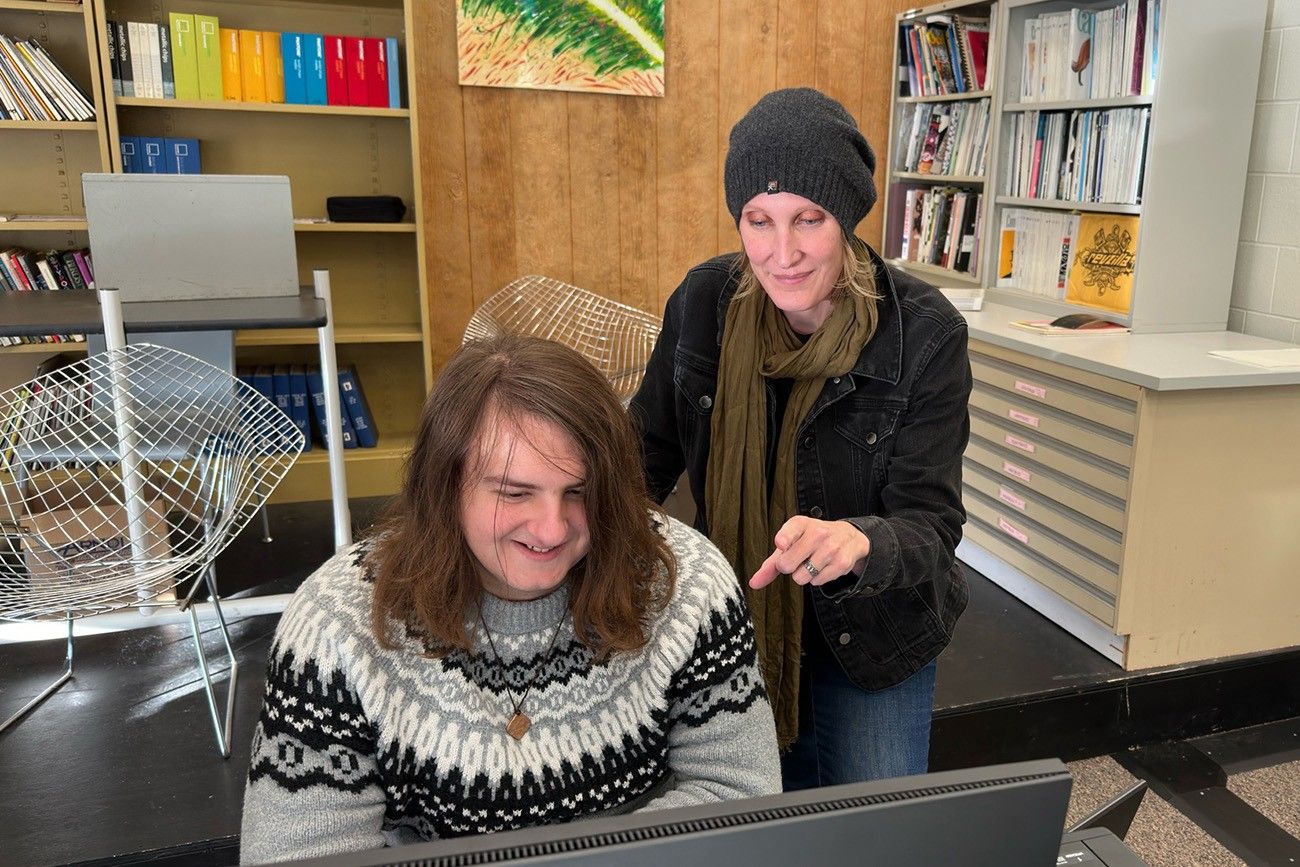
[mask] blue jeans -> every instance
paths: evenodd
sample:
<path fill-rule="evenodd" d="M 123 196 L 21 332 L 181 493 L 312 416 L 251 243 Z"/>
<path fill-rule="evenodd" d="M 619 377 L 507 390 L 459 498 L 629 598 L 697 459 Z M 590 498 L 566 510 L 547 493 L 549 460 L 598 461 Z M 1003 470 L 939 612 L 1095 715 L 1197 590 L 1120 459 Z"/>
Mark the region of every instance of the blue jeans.
<path fill-rule="evenodd" d="M 854 685 L 822 642 L 813 642 L 805 657 L 800 680 L 799 734 L 790 751 L 782 757 L 783 786 L 788 791 L 923 773 L 927 771 L 930 728 L 937 661 L 933 661 L 896 686 L 871 693 Z"/>

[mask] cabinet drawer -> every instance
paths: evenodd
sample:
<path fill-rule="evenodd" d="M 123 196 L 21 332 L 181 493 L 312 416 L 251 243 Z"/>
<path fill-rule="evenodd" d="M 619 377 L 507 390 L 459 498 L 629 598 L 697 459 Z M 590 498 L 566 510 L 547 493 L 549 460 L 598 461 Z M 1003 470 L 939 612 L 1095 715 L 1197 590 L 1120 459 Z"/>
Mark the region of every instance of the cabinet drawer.
<path fill-rule="evenodd" d="M 1136 431 L 1136 403 L 1132 400 L 1042 373 L 1013 363 L 972 352 L 970 358 L 974 380 L 1015 394 L 1035 403 L 1050 407 L 1085 418 L 1130 435 Z"/>
<path fill-rule="evenodd" d="M 1088 489 L 1074 481 L 1044 468 L 1036 462 L 1006 455 L 991 443 L 972 437 L 964 454 L 966 459 L 988 469 L 996 475 L 1010 479 L 1029 489 L 1119 532 L 1124 530 L 1124 501 Z"/>
<path fill-rule="evenodd" d="M 1113 628 L 1115 620 L 1114 599 L 1021 546 L 1008 537 L 977 520 L 971 520 L 965 527 L 964 534 L 969 540 L 1004 562 L 1024 573 L 1106 625 Z"/>
<path fill-rule="evenodd" d="M 1046 498 L 1032 492 L 1021 486 L 998 478 L 988 470 L 968 461 L 963 464 L 963 483 L 968 495 L 972 491 L 1007 510 L 1008 516 L 1022 515 L 1073 541 L 1102 558 L 1118 565 L 1121 559 L 1122 545 L 1120 534 L 1080 514 L 1072 512 Z"/>
<path fill-rule="evenodd" d="M 976 409 L 971 409 L 971 433 L 990 441 L 1012 458 L 1031 458 L 1040 464 L 1122 500 L 1126 499 L 1128 486 L 1127 470 L 1121 467 L 1104 463 L 1049 437 L 1026 432 L 1023 428 L 992 418 Z"/>
<path fill-rule="evenodd" d="M 1061 536 L 1009 509 L 993 505 L 977 495 L 967 499 L 964 504 L 969 516 L 978 519 L 991 528 L 1004 534 L 1011 544 L 1018 544 L 1076 576 L 1101 591 L 1113 597 L 1118 588 L 1117 564 L 1104 562 L 1067 541 Z"/>
<path fill-rule="evenodd" d="M 1041 434 L 1063 441 L 1084 451 L 1125 467 L 1131 467 L 1132 437 L 1126 433 L 1116 432 L 1083 418 L 1038 405 L 1026 398 L 977 382 L 974 386 L 970 399 L 970 405 L 981 409 L 1014 427 L 1019 427 L 1032 434 Z"/>

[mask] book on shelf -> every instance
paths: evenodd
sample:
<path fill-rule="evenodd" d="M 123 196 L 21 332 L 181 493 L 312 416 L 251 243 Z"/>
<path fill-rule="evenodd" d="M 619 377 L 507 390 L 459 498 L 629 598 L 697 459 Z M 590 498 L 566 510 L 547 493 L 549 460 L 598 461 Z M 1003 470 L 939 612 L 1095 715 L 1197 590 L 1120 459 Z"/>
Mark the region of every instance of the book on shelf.
<path fill-rule="evenodd" d="M 1142 200 L 1145 158 L 1149 134 L 1150 106 L 1094 110 L 1042 111 L 1033 110 L 1011 114 L 1007 149 L 1004 158 L 1004 194 L 1012 197 L 1113 204 L 1140 204 Z"/>
<path fill-rule="evenodd" d="M 320 369 L 311 365 L 306 371 L 306 375 L 316 428 L 320 442 L 328 448 L 328 426 L 323 378 Z M 342 444 L 345 449 L 357 448 L 358 442 L 347 409 L 343 402 L 340 391 L 339 407 Z"/>
<path fill-rule="evenodd" d="M 1097 307 L 1126 314 L 1130 311 L 1139 229 L 1138 216 L 1097 213 L 1078 214 L 1076 234 L 1078 248 L 1069 269 L 1065 300 L 1074 303 Z"/>
<path fill-rule="evenodd" d="M 196 59 L 199 93 L 199 99 L 206 101 L 220 101 L 224 98 L 223 91 L 223 80 L 224 72 L 222 60 L 219 20 L 216 16 L 202 15 L 196 13 L 194 17 L 196 34 Z"/>
<path fill-rule="evenodd" d="M 360 379 L 355 365 L 349 365 L 338 371 L 340 392 L 344 406 L 356 437 L 358 446 L 364 448 L 375 448 L 378 443 L 378 435 L 373 418 L 360 383 Z"/>
<path fill-rule="evenodd" d="M 895 151 L 898 156 L 896 170 L 902 172 L 965 176 L 984 174 L 990 116 L 990 104 L 987 97 L 971 101 L 903 104 L 900 108 L 899 135 Z"/>
<path fill-rule="evenodd" d="M 181 100 L 198 100 L 200 96 L 198 65 L 198 52 L 195 16 L 189 13 L 170 12 L 168 28 L 170 32 L 172 51 L 172 72 L 174 79 L 174 97 Z"/>
<path fill-rule="evenodd" d="M 281 33 L 272 31 L 266 31 L 261 34 L 261 40 L 263 55 L 263 76 L 265 80 L 267 102 L 282 104 L 286 102 L 285 87 L 284 59 L 282 51 Z"/>
<path fill-rule="evenodd" d="M 929 15 L 923 21 L 911 20 L 900 22 L 898 35 L 899 85 L 903 97 L 924 97 L 966 93 L 982 90 L 987 84 L 987 54 L 989 34 L 989 18 L 942 13 Z"/>
<path fill-rule="evenodd" d="M 0 119 L 26 121 L 89 121 L 95 117 L 93 104 L 36 39 L 16 40 L 0 33 Z"/>
<path fill-rule="evenodd" d="M 262 31 L 239 29 L 238 34 L 238 71 L 243 102 L 268 102 Z"/>
<path fill-rule="evenodd" d="M 87 250 L 50 250 L 40 251 L 17 247 L 0 250 L 0 288 L 7 292 L 59 291 L 66 289 L 95 288 Z M 84 334 L 59 333 L 35 337 L 0 337 L 0 347 L 30 343 L 61 343 L 85 340 Z"/>
<path fill-rule="evenodd" d="M 227 101 L 242 101 L 244 97 L 242 84 L 239 29 L 220 27 L 220 52 L 222 76 L 222 89 L 223 99 Z"/>
<path fill-rule="evenodd" d="M 981 194 L 958 187 L 945 186 L 931 187 L 912 185 L 898 185 L 890 202 L 901 202 L 901 209 L 889 221 L 897 235 L 897 245 L 891 244 L 889 249 L 897 250 L 900 263 L 915 262 L 963 272 L 972 272 L 975 264 L 973 257 L 976 241 L 975 235 L 982 198 Z"/>
<path fill-rule="evenodd" d="M 1129 333 L 1130 329 L 1120 323 L 1089 314 L 1076 313 L 1062 316 L 1052 320 L 1017 320 L 1009 323 L 1011 327 L 1046 335 L 1096 335 Z"/>
<path fill-rule="evenodd" d="M 1062 212 L 1015 208 L 1003 208 L 999 227 L 998 268 L 994 285 L 998 288 L 1014 288 L 1056 300 L 1065 299 L 1068 280 L 1075 262 L 1080 215 Z"/>
<path fill-rule="evenodd" d="M 1024 102 L 1062 100 L 1094 99 L 1149 95 L 1153 92 L 1158 68 L 1161 0 L 1127 0 L 1109 8 L 1079 7 L 1060 9 L 1023 20 L 1022 78 L 1019 99 Z"/>

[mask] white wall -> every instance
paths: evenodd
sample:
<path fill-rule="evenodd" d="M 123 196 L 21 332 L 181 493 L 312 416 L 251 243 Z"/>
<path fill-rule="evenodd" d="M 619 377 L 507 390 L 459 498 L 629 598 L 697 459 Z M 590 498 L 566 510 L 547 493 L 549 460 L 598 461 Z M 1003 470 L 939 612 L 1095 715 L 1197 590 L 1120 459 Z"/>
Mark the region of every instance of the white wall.
<path fill-rule="evenodd" d="M 1246 191 L 1239 238 L 1238 257 L 1228 324 L 1229 329 L 1269 338 L 1300 343 L 1300 146 L 1296 143 L 1300 120 L 1300 0 L 1270 0 Z"/>

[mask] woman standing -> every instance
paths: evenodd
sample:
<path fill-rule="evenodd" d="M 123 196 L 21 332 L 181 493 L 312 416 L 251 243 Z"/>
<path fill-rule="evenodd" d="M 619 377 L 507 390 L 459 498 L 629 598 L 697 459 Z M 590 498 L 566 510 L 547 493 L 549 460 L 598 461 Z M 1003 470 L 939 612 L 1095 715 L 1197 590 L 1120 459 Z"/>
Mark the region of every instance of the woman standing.
<path fill-rule="evenodd" d="M 747 583 L 765 679 L 775 710 L 787 790 L 926 771 L 936 660 L 968 598 L 955 550 L 965 517 L 960 495 L 961 458 L 969 433 L 967 405 L 971 384 L 965 321 L 936 289 L 885 264 L 853 232 L 875 201 L 874 153 L 843 106 L 815 90 L 802 88 L 766 94 L 733 128 L 725 168 L 726 201 L 737 223 L 744 253 L 719 257 L 692 269 L 667 303 L 662 333 L 632 408 L 643 435 L 643 461 L 652 495 L 662 502 L 685 469 L 698 510 L 697 526 L 709 535 Z"/>
<path fill-rule="evenodd" d="M 536 338 L 506 336 L 467 344 L 448 362 L 425 403 L 401 492 L 376 534 L 333 557 L 300 587 L 277 628 L 244 803 L 241 860 L 256 863 L 568 821 L 577 818 L 775 793 L 781 787 L 773 721 L 757 667 L 752 628 L 731 568 L 705 537 L 651 509 L 636 461 L 637 439 L 620 402 L 604 378 L 574 350 Z"/>

